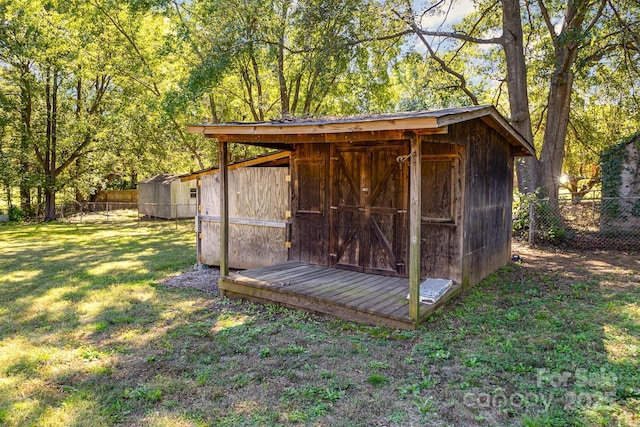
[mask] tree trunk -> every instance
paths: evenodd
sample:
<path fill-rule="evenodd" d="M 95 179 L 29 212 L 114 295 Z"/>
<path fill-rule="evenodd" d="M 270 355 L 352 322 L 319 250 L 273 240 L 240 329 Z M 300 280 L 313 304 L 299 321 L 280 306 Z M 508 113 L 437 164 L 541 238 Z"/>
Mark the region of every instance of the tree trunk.
<path fill-rule="evenodd" d="M 35 211 L 36 218 L 40 218 L 42 215 L 42 187 L 38 185 L 37 189 L 36 198 L 36 213 Z"/>
<path fill-rule="evenodd" d="M 281 16 L 280 15 L 281 21 L 278 37 L 278 44 L 277 69 L 279 85 L 281 105 L 281 116 L 284 117 L 290 115 L 290 96 L 285 75 L 284 64 L 284 58 L 285 32 L 288 9 L 289 5 L 285 2 L 283 2 Z"/>
<path fill-rule="evenodd" d="M 569 121 L 571 96 L 573 81 L 573 73 L 567 70 L 559 74 L 555 73 L 551 80 L 543 145 L 538 170 L 539 182 L 545 194 L 553 204 L 557 203 L 559 184 L 559 178 L 561 174 L 565 150 L 565 143 Z"/>
<path fill-rule="evenodd" d="M 56 219 L 55 204 L 56 169 L 57 139 L 57 107 L 58 75 L 57 70 L 54 70 L 52 77 L 49 70 L 47 74 L 46 95 L 47 118 L 46 135 L 47 143 L 45 161 L 45 221 L 51 221 Z"/>
<path fill-rule="evenodd" d="M 55 206 L 56 202 L 56 197 L 55 190 L 50 187 L 50 181 L 51 180 L 47 179 L 47 183 L 45 185 L 45 189 L 44 193 L 45 197 L 45 216 L 44 221 L 54 221 L 56 218 Z"/>
<path fill-rule="evenodd" d="M 78 157 L 75 162 L 75 179 L 77 184 L 79 182 L 82 175 L 81 168 L 82 170 L 82 162 L 80 157 Z M 75 198 L 78 206 L 79 206 L 83 203 L 85 198 L 80 189 L 76 183 L 75 192 Z"/>
<path fill-rule="evenodd" d="M 20 194 L 20 205 L 21 209 L 26 217 L 31 217 L 33 214 L 31 203 L 31 188 L 28 182 L 29 166 L 27 162 L 23 162 L 21 165 L 21 175 L 19 192 Z"/>
<path fill-rule="evenodd" d="M 20 138 L 21 157 L 20 162 L 20 180 L 19 187 L 21 209 L 26 217 L 34 216 L 31 204 L 31 185 L 29 177 L 31 172 L 31 166 L 26 155 L 31 149 L 31 125 L 32 109 L 31 86 L 28 79 L 30 75 L 28 65 L 25 65 L 23 69 L 22 82 L 20 90 L 20 99 L 21 103 L 20 108 L 21 121 Z"/>
<path fill-rule="evenodd" d="M 521 19 L 520 0 L 502 0 L 503 10 L 503 46 L 507 68 L 506 76 L 508 89 L 512 126 L 524 137 L 533 144 L 533 135 L 529 107 L 526 66 Z M 533 192 L 538 187 L 537 172 L 537 159 L 533 157 L 525 157 L 515 162 L 519 190 L 523 193 Z"/>

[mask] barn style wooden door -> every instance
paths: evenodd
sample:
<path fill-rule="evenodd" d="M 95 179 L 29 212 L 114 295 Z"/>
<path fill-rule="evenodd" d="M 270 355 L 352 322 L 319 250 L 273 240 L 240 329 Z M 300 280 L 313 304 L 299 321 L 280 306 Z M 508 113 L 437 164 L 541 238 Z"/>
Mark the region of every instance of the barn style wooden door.
<path fill-rule="evenodd" d="M 397 161 L 398 156 L 405 156 L 408 152 L 408 146 L 404 144 L 379 146 L 335 146 L 332 151 L 331 221 L 331 266 L 379 274 L 405 276 L 405 272 L 408 189 L 407 185 L 408 165 Z"/>

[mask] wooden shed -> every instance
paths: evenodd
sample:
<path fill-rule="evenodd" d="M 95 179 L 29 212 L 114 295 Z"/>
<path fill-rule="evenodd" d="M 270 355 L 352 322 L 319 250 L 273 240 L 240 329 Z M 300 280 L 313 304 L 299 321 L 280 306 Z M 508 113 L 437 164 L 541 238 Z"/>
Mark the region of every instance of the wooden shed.
<path fill-rule="evenodd" d="M 289 209 L 290 190 L 288 181 L 290 155 L 288 151 L 278 151 L 228 165 L 229 240 L 229 253 L 228 264 L 230 268 L 245 269 L 264 267 L 288 260 L 288 251 L 285 245 L 288 221 L 286 214 Z M 181 181 L 195 181 L 197 190 L 196 195 L 197 207 L 195 224 L 197 237 L 196 246 L 198 264 L 220 266 L 220 177 L 218 167 L 182 176 Z"/>
<path fill-rule="evenodd" d="M 180 180 L 183 175 L 169 174 L 160 174 L 144 180 L 138 183 L 138 208 L 139 214 L 154 218 L 172 219 L 185 218 L 194 218 L 196 209 L 196 193 L 195 182 L 184 182 Z"/>
<path fill-rule="evenodd" d="M 443 110 L 315 120 L 192 125 L 187 130 L 217 139 L 220 153 L 220 289 L 225 295 L 272 302 L 329 314 L 350 320 L 402 328 L 414 328 L 450 298 L 506 264 L 510 258 L 512 197 L 514 156 L 534 155 L 534 148 L 491 105 Z M 227 146 L 230 141 L 291 151 L 291 194 L 287 261 L 266 267 L 229 274 L 229 236 Z M 421 304 L 421 286 L 428 279 L 445 279 L 453 282 L 441 298 L 430 304 Z"/>

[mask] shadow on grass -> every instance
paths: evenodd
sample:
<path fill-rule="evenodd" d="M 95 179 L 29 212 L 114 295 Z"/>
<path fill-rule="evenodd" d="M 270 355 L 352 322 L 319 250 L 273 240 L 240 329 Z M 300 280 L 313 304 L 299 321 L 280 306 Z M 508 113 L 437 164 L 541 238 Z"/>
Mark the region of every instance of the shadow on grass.
<path fill-rule="evenodd" d="M 193 246 L 185 238 L 185 233 L 181 234 L 172 229 L 162 228 L 152 229 L 146 228 L 110 229 L 102 226 L 63 224 L 48 224 L 32 226 L 16 226 L 15 230 L 4 233 L 0 266 L 3 282 L 0 300 L 7 313 L 1 323 L 0 333 L 5 337 L 10 336 L 12 330 L 20 332 L 36 329 L 63 321 L 64 328 L 72 329 L 78 326 L 78 319 L 69 314 L 77 312 L 75 304 L 97 291 L 106 291 L 111 287 L 129 284 L 151 284 L 165 273 L 179 269 L 183 269 L 194 262 Z"/>
<path fill-rule="evenodd" d="M 631 394 L 640 389 L 640 378 L 637 354 L 640 337 L 640 298 L 638 281 L 639 257 L 615 253 L 569 253 L 559 254 L 530 250 L 523 265 L 512 265 L 493 275 L 475 288 L 448 312 L 428 325 L 427 328 L 446 329 L 450 334 L 432 333 L 416 349 L 429 358 L 433 368 L 445 365 L 456 369 L 447 376 L 448 391 L 463 410 L 448 420 L 460 423 L 460 413 L 466 413 L 465 422 L 473 424 L 476 419 L 502 420 L 500 424 L 511 418 L 527 425 L 634 425 L 638 404 Z"/>
<path fill-rule="evenodd" d="M 195 261 L 191 230 L 118 228 L 105 226 L 45 225 L 35 228 L 0 229 L 0 271 L 10 279 L 0 285 L 0 424 L 95 425 L 396 425 L 634 425 L 639 410 L 640 370 L 637 359 L 640 340 L 640 256 L 611 253 L 556 253 L 532 251 L 522 253 L 524 264 L 505 267 L 437 314 L 416 332 L 358 325 L 273 306 L 236 302 L 188 289 L 167 289 L 156 285 L 168 273 L 186 268 Z M 13 264 L 5 255 L 19 259 Z"/>
<path fill-rule="evenodd" d="M 101 226 L 64 224 L 36 224 L 0 228 L 0 328 L 0 408 L 0 424 L 19 425 L 40 420 L 51 426 L 51 420 L 61 419 L 60 425 L 73 425 L 75 416 L 80 425 L 95 425 L 96 415 L 88 417 L 85 412 L 102 412 L 97 401 L 82 411 L 83 405 L 89 401 L 86 395 L 91 389 L 87 387 L 110 373 L 121 354 L 126 354 L 145 344 L 140 334 L 159 321 L 165 304 L 157 300 L 155 284 L 170 272 L 187 268 L 195 262 L 191 230 L 176 231 L 174 227 L 117 228 Z M 74 415 L 64 414 L 68 398 L 85 402 L 75 405 Z"/>

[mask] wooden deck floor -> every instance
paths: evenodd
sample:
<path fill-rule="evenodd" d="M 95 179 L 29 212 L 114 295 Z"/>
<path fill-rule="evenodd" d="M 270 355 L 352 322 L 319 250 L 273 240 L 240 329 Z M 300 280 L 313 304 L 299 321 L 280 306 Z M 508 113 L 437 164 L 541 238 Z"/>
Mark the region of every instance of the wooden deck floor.
<path fill-rule="evenodd" d="M 381 325 L 403 329 L 413 329 L 416 325 L 409 315 L 408 293 L 409 283 L 407 278 L 390 277 L 311 265 L 295 262 L 288 262 L 258 269 L 247 270 L 222 277 L 219 282 L 219 287 L 225 296 L 245 298 L 261 302 L 272 302 L 295 308 L 327 314 L 347 320 L 376 325 Z M 435 304 L 420 304 L 420 321 L 424 320 L 443 304 L 460 292 L 461 287 L 455 284 L 442 299 Z"/>

